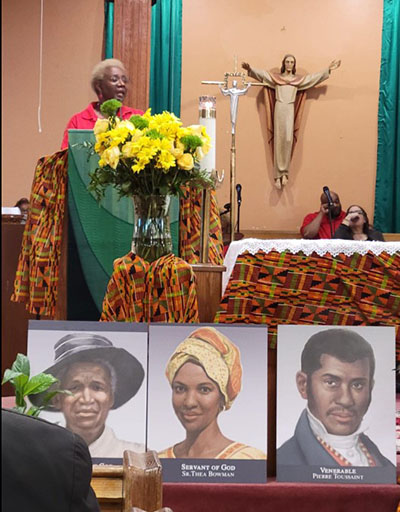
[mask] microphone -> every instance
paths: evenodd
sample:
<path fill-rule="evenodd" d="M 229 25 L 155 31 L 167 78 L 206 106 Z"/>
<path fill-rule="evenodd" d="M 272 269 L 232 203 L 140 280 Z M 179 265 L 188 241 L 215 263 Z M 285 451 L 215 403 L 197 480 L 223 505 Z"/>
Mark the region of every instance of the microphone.
<path fill-rule="evenodd" d="M 333 202 L 328 186 L 324 186 L 323 188 L 323 192 L 326 196 L 328 200 L 328 204 L 330 208 L 331 207 L 333 206 Z"/>
<path fill-rule="evenodd" d="M 241 192 L 242 188 L 241 184 L 237 184 L 236 187 L 237 197 L 237 201 L 240 206 L 242 200 L 241 196 Z"/>
<path fill-rule="evenodd" d="M 230 203 L 226 203 L 224 206 L 224 210 L 220 212 L 220 216 L 224 215 L 228 213 L 230 213 L 231 205 Z"/>

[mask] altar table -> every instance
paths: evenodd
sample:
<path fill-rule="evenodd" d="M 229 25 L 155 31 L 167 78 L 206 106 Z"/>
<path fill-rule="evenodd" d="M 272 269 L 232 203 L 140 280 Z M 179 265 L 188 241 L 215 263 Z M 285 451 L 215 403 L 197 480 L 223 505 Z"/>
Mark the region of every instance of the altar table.
<path fill-rule="evenodd" d="M 214 321 L 228 323 L 255 323 L 268 325 L 270 349 L 276 347 L 277 324 L 311 324 L 348 326 L 371 325 L 395 326 L 396 330 L 397 352 L 400 361 L 400 242 L 376 242 L 337 240 L 270 240 L 245 239 L 231 243 L 224 262 L 227 269 L 223 276 L 223 297 Z"/>

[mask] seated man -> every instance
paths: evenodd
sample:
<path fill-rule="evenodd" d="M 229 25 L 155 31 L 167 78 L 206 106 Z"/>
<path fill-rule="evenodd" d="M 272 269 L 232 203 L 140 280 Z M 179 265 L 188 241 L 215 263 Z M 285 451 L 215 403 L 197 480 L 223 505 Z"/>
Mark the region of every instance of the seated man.
<path fill-rule="evenodd" d="M 65 335 L 55 345 L 55 363 L 44 371 L 59 379 L 61 388 L 70 391 L 71 395 L 59 394 L 53 399 L 53 404 L 44 409 L 55 412 L 62 411 L 65 417 L 67 428 L 81 436 L 88 445 L 92 458 L 122 458 L 124 450 L 139 452 L 145 452 L 143 444 L 117 439 L 112 429 L 105 424 L 110 410 L 119 408 L 137 393 L 144 379 L 144 370 L 140 362 L 130 353 L 124 349 L 115 347 L 106 337 L 95 334 L 82 332 Z M 29 396 L 32 403 L 42 405 L 43 394 Z"/>
<path fill-rule="evenodd" d="M 7 512 L 25 511 L 34 512 L 100 512 L 96 497 L 90 486 L 92 471 L 92 463 L 86 444 L 79 436 L 59 426 L 40 419 L 18 413 L 14 411 L 2 409 L 2 511 Z"/>
<path fill-rule="evenodd" d="M 123 103 L 126 96 L 128 88 L 128 79 L 126 70 L 122 62 L 116 59 L 105 59 L 96 65 L 92 72 L 91 86 L 98 98 L 98 101 L 90 103 L 86 109 L 74 115 L 68 123 L 64 133 L 61 149 L 68 148 L 68 129 L 93 129 L 98 118 L 103 118 L 100 108 L 101 104 L 110 99 L 116 99 Z M 144 111 L 124 106 L 122 106 L 118 115 L 123 119 L 128 119 L 134 114 L 142 115 Z"/>
<path fill-rule="evenodd" d="M 331 191 L 332 204 L 330 206 L 328 196 L 324 193 L 322 193 L 320 199 L 320 211 L 308 214 L 304 219 L 300 231 L 303 238 L 310 239 L 330 239 L 335 231 L 339 227 L 346 215 L 346 214 L 342 209 L 339 197 L 335 192 Z M 329 217 L 329 208 L 331 212 L 332 232 Z"/>

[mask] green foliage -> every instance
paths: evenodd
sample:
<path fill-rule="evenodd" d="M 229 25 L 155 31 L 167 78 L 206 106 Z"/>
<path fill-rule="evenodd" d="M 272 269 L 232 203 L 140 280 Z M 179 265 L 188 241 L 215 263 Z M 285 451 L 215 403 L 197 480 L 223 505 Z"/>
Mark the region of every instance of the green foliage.
<path fill-rule="evenodd" d="M 182 136 L 181 141 L 185 147 L 185 151 L 188 151 L 193 152 L 199 147 L 203 145 L 203 143 L 199 136 L 195 135 L 187 135 L 183 137 Z"/>
<path fill-rule="evenodd" d="M 106 117 L 115 117 L 118 110 L 122 105 L 123 104 L 119 101 L 115 99 L 111 99 L 106 101 L 100 106 L 100 110 L 102 114 Z"/>
<path fill-rule="evenodd" d="M 15 389 L 16 405 L 13 409 L 20 413 L 26 414 L 32 416 L 39 416 L 40 413 L 56 394 L 60 393 L 71 394 L 69 391 L 57 390 L 49 392 L 44 396 L 43 405 L 39 407 L 33 405 L 29 406 L 25 399 L 30 395 L 37 394 L 44 392 L 56 383 L 60 381 L 50 374 L 40 373 L 30 378 L 30 364 L 27 356 L 19 353 L 11 368 L 5 370 L 2 382 L 2 385 L 9 381 Z"/>
<path fill-rule="evenodd" d="M 140 115 L 135 114 L 137 115 L 132 115 L 129 120 L 134 126 L 134 127 L 138 129 L 143 130 L 147 128 L 149 124 L 147 119 L 144 118 Z"/>
<path fill-rule="evenodd" d="M 148 130 L 146 133 L 147 137 L 154 140 L 155 139 L 161 139 L 165 137 L 158 131 L 154 129 L 151 130 Z"/>

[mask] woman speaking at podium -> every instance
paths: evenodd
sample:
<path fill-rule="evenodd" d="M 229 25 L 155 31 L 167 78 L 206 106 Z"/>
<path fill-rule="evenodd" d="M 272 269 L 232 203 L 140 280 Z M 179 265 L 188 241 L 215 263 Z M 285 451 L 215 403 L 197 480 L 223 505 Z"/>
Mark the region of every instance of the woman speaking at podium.
<path fill-rule="evenodd" d="M 172 401 L 175 414 L 186 431 L 186 439 L 159 453 L 160 458 L 260 459 L 266 459 L 266 455 L 261 450 L 229 439 L 223 435 L 218 424 L 218 415 L 224 410 L 228 410 L 240 391 L 241 387 L 242 369 L 239 349 L 224 335 L 213 327 L 201 327 L 190 334 L 176 349 L 167 363 L 166 374 L 172 388 Z"/>
<path fill-rule="evenodd" d="M 100 108 L 103 102 L 112 99 L 117 99 L 122 103 L 126 96 L 128 89 L 129 82 L 126 70 L 122 62 L 116 59 L 105 59 L 96 65 L 92 72 L 91 85 L 98 98 L 98 101 L 91 102 L 86 109 L 76 114 L 69 120 L 64 133 L 61 149 L 68 148 L 68 129 L 85 129 L 89 130 L 93 129 L 98 118 L 103 118 Z M 122 106 L 118 115 L 123 119 L 129 119 L 133 114 L 142 115 L 144 111 L 124 106 Z"/>

